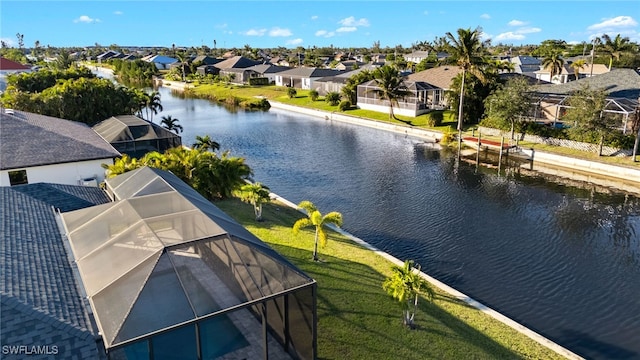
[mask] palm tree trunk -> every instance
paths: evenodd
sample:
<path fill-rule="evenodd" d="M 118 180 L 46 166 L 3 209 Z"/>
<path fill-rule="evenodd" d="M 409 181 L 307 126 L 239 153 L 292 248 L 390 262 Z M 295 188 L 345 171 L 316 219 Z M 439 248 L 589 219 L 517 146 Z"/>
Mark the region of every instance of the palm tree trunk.
<path fill-rule="evenodd" d="M 254 204 L 254 209 L 256 221 L 261 221 L 262 219 L 262 204 Z"/>
<path fill-rule="evenodd" d="M 462 131 L 462 127 L 463 107 L 464 92 L 465 78 L 465 70 L 463 67 L 461 86 L 461 87 L 458 116 L 458 124 L 457 129 L 459 133 Z"/>
<path fill-rule="evenodd" d="M 318 231 L 319 231 L 318 227 L 316 227 L 315 240 L 314 244 L 313 261 L 318 261 L 317 251 L 318 249 Z"/>
<path fill-rule="evenodd" d="M 636 153 L 637 153 L 640 141 L 640 127 L 639 127 L 634 144 L 634 146 L 632 156 L 632 162 L 636 162 Z"/>

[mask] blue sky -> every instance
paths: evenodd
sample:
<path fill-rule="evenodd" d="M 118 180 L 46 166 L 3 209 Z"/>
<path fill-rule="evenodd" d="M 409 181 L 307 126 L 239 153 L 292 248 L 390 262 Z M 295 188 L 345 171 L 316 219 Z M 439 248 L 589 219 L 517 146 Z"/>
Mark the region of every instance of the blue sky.
<path fill-rule="evenodd" d="M 16 33 L 24 34 L 25 47 L 32 47 L 37 39 L 42 46 L 84 46 L 117 44 L 121 46 L 212 46 L 215 39 L 218 48 L 242 47 L 246 45 L 257 48 L 284 46 L 290 49 L 299 46 L 371 47 L 378 40 L 381 47 L 401 45 L 407 47 L 418 41 L 429 41 L 448 32 L 454 33 L 459 28 L 483 28 L 484 38 L 491 38 L 493 44 L 537 44 L 546 39 L 562 39 L 573 44 L 587 41 L 604 33 L 627 36 L 633 41 L 640 42 L 640 0 L 616 1 L 520 1 L 516 0 L 504 1 L 326 1 L 322 0 L 274 1 L 215 1 L 211 0 L 189 1 L 99 1 L 58 1 L 0 0 L 0 38 L 12 46 L 17 46 Z"/>

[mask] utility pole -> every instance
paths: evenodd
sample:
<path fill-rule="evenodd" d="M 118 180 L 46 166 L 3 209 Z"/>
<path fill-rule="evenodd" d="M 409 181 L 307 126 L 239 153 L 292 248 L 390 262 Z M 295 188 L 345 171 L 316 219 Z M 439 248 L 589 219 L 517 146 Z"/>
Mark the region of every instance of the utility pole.
<path fill-rule="evenodd" d="M 595 49 L 597 38 L 597 37 L 592 40 L 593 46 L 592 44 L 591 54 L 591 58 L 590 73 L 590 77 L 592 77 L 593 73 L 593 65 L 594 61 Z"/>

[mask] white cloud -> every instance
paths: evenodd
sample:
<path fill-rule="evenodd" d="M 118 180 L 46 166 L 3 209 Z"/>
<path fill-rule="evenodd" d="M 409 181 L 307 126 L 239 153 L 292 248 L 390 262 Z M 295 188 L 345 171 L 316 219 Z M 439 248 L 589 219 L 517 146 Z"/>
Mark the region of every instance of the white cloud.
<path fill-rule="evenodd" d="M 344 19 L 343 19 L 338 22 L 340 24 L 344 26 L 342 27 L 350 27 L 365 26 L 365 27 L 370 25 L 368 20 L 366 18 L 362 18 L 358 20 L 355 19 L 355 17 L 351 16 Z"/>
<path fill-rule="evenodd" d="M 114 14 L 117 15 L 123 15 L 123 12 L 121 11 L 114 11 Z"/>
<path fill-rule="evenodd" d="M 215 25 L 216 28 L 223 29 L 228 27 L 228 24 L 226 23 L 222 24 Z"/>
<path fill-rule="evenodd" d="M 506 32 L 500 34 L 493 38 L 493 40 L 499 41 L 506 40 L 522 40 L 526 37 L 524 35 L 513 32 Z"/>
<path fill-rule="evenodd" d="M 244 33 L 244 35 L 251 36 L 263 36 L 268 31 L 265 29 L 250 29 Z"/>
<path fill-rule="evenodd" d="M 15 45 L 14 39 L 2 37 L 0 40 L 6 44 L 7 46 L 12 47 Z"/>
<path fill-rule="evenodd" d="M 319 18 L 317 17 L 319 16 L 315 15 L 311 17 L 311 20 L 316 20 Z"/>
<path fill-rule="evenodd" d="M 591 25 L 586 29 L 591 30 L 609 31 L 613 29 L 634 27 L 638 25 L 638 24 L 632 17 L 628 16 L 618 16 L 618 17 L 607 19 L 599 23 Z"/>
<path fill-rule="evenodd" d="M 515 31 L 516 34 L 522 34 L 537 33 L 542 31 L 542 29 L 541 28 L 533 27 L 528 27 L 526 28 L 522 28 Z"/>
<path fill-rule="evenodd" d="M 357 28 L 355 27 L 341 27 L 337 29 L 336 28 L 336 32 L 353 32 L 357 30 Z"/>
<path fill-rule="evenodd" d="M 489 19 L 492 17 L 489 14 L 485 13 L 481 15 L 480 14 L 480 18 L 485 19 Z"/>
<path fill-rule="evenodd" d="M 78 23 L 80 22 L 85 23 L 89 23 L 100 22 L 100 19 L 95 19 L 90 17 L 86 15 L 82 15 L 78 18 L 73 20 L 74 23 Z"/>
<path fill-rule="evenodd" d="M 284 29 L 277 27 L 273 27 L 269 32 L 269 36 L 276 37 L 287 37 L 292 35 L 292 32 L 288 29 Z"/>
<path fill-rule="evenodd" d="M 291 39 L 286 42 L 286 45 L 299 45 L 303 43 L 303 39 L 299 38 L 295 38 L 297 39 Z"/>
<path fill-rule="evenodd" d="M 515 20 L 511 20 L 508 24 L 510 26 L 523 26 L 528 24 L 526 22 L 514 19 Z"/>
<path fill-rule="evenodd" d="M 335 34 L 334 32 L 330 32 L 325 30 L 319 30 L 315 32 L 315 36 L 329 38 L 335 36 Z"/>

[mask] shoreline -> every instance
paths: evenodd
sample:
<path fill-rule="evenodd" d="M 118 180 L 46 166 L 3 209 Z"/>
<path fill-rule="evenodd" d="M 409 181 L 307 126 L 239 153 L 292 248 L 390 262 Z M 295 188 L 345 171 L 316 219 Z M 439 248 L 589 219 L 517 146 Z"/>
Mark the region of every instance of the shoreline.
<path fill-rule="evenodd" d="M 576 172 L 577 177 L 584 181 L 591 182 L 594 175 L 602 178 L 597 182 L 600 186 L 608 179 L 612 180 L 611 186 L 622 190 L 640 194 L 640 169 L 622 166 L 613 165 L 570 157 L 536 150 L 523 149 L 522 154 L 512 152 L 508 155 L 529 159 L 535 168 L 538 163 L 550 165 L 555 168 L 566 170 L 564 174 L 572 174 Z M 416 137 L 427 140 L 438 141 L 442 138 L 442 133 L 423 129 L 419 129 L 362 118 L 352 116 L 340 113 L 304 108 L 275 101 L 269 101 L 272 108 L 300 113 L 324 119 L 330 121 L 337 121 L 352 124 L 375 128 Z M 627 185 L 622 186 L 616 185 L 616 181 Z"/>
<path fill-rule="evenodd" d="M 450 295 L 513 329 L 555 352 L 569 359 L 580 359 L 584 360 L 584 358 L 568 349 L 554 342 L 542 335 L 532 330 L 487 306 L 481 303 L 467 295 L 421 271 L 418 273 L 422 278 L 440 290 Z M 368 250 L 380 256 L 398 266 L 403 266 L 404 262 L 390 254 L 378 249 L 372 245 L 342 229 L 332 225 L 328 225 L 332 230 L 343 235 Z M 306 213 L 295 204 L 288 200 L 274 193 L 270 193 L 270 198 L 279 202 L 306 215 Z"/>

